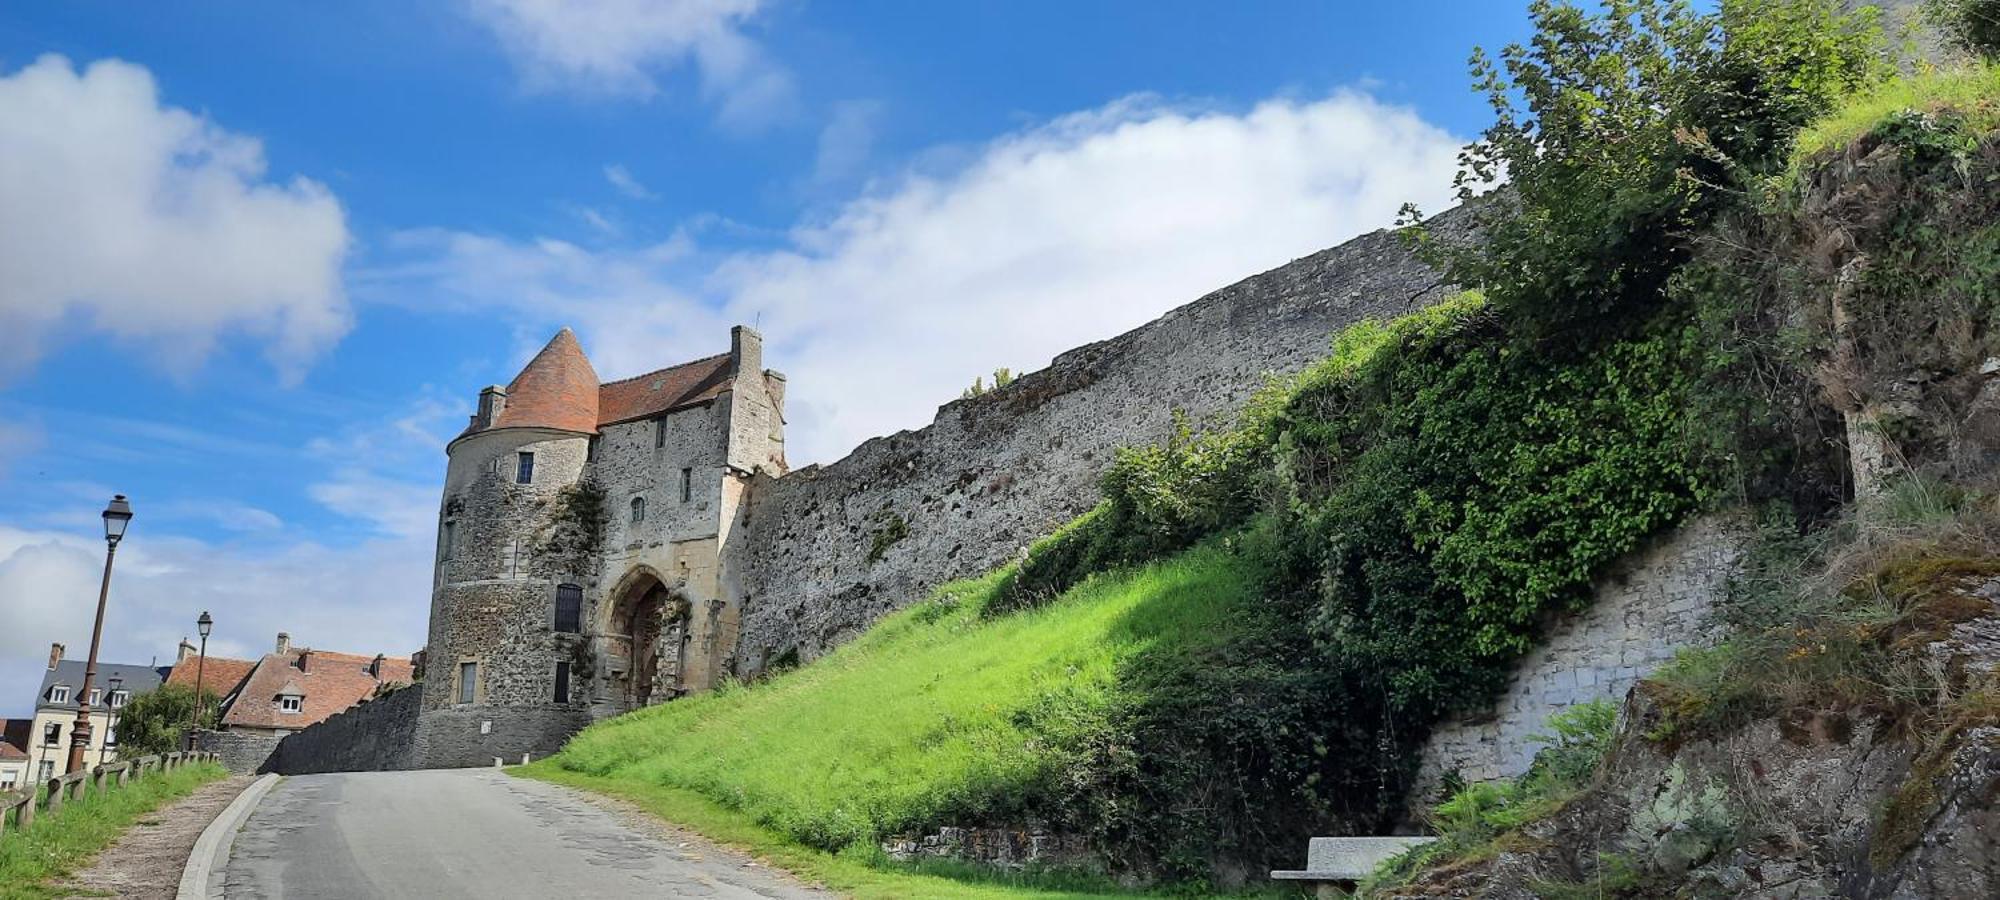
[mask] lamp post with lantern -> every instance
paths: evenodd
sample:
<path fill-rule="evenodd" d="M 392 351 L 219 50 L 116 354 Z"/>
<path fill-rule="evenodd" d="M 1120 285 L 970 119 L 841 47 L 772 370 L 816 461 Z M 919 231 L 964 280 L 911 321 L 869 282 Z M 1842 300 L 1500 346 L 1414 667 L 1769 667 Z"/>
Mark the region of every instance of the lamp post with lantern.
<path fill-rule="evenodd" d="M 208 611 L 204 610 L 197 620 L 198 632 L 201 639 L 197 670 L 197 677 L 191 709 L 186 749 L 192 751 L 195 747 L 196 735 L 200 722 L 199 714 L 203 707 L 202 694 L 203 678 L 205 671 L 205 653 L 206 641 L 212 629 L 213 621 Z"/>
<path fill-rule="evenodd" d="M 107 545 L 107 553 L 83 684 L 78 699 L 78 710 L 72 737 L 66 773 L 84 770 L 84 760 L 92 735 L 90 719 L 90 694 L 95 676 L 100 642 L 115 552 L 134 514 L 124 494 L 114 496 L 102 514 Z"/>

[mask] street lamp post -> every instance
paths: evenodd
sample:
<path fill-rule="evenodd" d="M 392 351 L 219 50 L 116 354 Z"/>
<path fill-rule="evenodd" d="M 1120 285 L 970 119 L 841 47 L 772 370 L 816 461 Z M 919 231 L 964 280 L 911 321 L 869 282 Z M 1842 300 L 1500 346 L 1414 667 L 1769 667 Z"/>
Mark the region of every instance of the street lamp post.
<path fill-rule="evenodd" d="M 193 700 L 191 704 L 190 723 L 187 739 L 187 750 L 191 751 L 195 749 L 196 732 L 199 725 L 199 713 L 203 705 L 201 697 L 205 664 L 205 651 L 206 641 L 212 629 L 213 621 L 208 611 L 204 610 L 198 618 L 198 632 L 201 638 L 200 655 L 198 659 L 197 676 Z"/>
<path fill-rule="evenodd" d="M 115 552 L 133 515 L 125 494 L 116 494 L 102 514 L 107 544 L 107 553 L 84 680 L 78 699 L 78 712 L 74 727 L 66 772 L 83 771 L 85 754 L 90 742 L 92 731 L 89 714 L 90 706 L 90 693 L 96 672 L 98 654 Z"/>

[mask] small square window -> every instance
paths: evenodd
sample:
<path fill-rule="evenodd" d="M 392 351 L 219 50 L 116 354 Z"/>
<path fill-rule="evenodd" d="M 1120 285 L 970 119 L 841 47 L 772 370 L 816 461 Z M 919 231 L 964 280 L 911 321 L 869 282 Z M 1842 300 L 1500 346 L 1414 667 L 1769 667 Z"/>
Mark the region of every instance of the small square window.
<path fill-rule="evenodd" d="M 49 694 L 49 702 L 52 704 L 64 704 L 68 702 L 70 697 L 70 688 L 65 685 L 56 685 L 51 688 Z"/>
<path fill-rule="evenodd" d="M 298 713 L 302 712 L 302 705 L 303 697 L 295 695 L 285 695 L 280 697 L 280 711 L 286 713 Z"/>
<path fill-rule="evenodd" d="M 112 709 L 118 709 L 124 706 L 129 696 L 128 692 L 120 690 L 112 692 L 109 697 L 109 707 Z"/>
<path fill-rule="evenodd" d="M 521 451 L 517 455 L 517 484 L 532 484 L 534 468 L 534 452 Z"/>
<path fill-rule="evenodd" d="M 60 723 L 51 722 L 45 726 L 44 735 L 44 746 L 60 746 L 62 727 Z"/>
<path fill-rule="evenodd" d="M 462 662 L 459 667 L 459 681 L 458 702 L 467 704 L 475 702 L 476 697 L 478 667 L 477 662 Z"/>
<path fill-rule="evenodd" d="M 556 662 L 554 692 L 554 703 L 566 703 L 570 701 L 570 663 L 566 661 Z"/>

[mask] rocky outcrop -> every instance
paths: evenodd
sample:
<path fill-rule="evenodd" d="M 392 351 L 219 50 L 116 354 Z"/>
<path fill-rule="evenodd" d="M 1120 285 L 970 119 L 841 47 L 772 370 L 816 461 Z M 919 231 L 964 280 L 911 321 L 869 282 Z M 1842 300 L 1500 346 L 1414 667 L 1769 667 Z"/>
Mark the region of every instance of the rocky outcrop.
<path fill-rule="evenodd" d="M 1909 704 L 1790 708 L 1719 734 L 1660 741 L 1665 708 L 1643 682 L 1626 703 L 1620 739 L 1592 787 L 1551 816 L 1502 839 L 1500 851 L 1487 859 L 1437 868 L 1389 896 L 1537 898 L 1560 886 L 1593 888 L 1606 896 L 1665 896 L 1926 898 L 2000 896 L 2000 645 L 2000 579 L 1989 577 L 1951 586 L 1956 617 L 1925 640 L 1897 642 L 1937 677 L 1935 697 Z"/>

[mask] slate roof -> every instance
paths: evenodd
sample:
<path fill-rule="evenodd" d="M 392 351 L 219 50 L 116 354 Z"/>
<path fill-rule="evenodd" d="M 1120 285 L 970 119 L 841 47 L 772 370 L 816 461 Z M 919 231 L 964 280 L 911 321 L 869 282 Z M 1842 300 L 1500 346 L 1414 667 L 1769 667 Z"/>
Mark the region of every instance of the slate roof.
<path fill-rule="evenodd" d="M 385 658 L 380 679 L 367 671 L 374 657 L 315 650 L 297 649 L 281 654 L 266 654 L 257 664 L 223 714 L 221 725 L 230 727 L 299 729 L 319 722 L 373 696 L 380 683 L 413 683 L 414 673 L 410 658 Z M 287 692 L 303 694 L 301 713 L 281 713 L 277 697 Z M 309 658 L 303 671 L 298 665 L 309 653 Z"/>
<path fill-rule="evenodd" d="M 199 673 L 202 690 L 226 701 L 235 694 L 257 665 L 257 661 L 213 656 L 207 656 L 205 664 L 201 664 L 198 657 L 191 657 L 173 667 L 166 684 L 194 688 Z"/>
<path fill-rule="evenodd" d="M 123 679 L 118 687 L 133 696 L 155 690 L 165 679 L 172 667 L 108 663 L 99 661 L 93 687 L 101 691 L 99 701 L 92 708 L 98 710 L 106 709 L 113 679 Z M 60 709 L 73 711 L 77 709 L 87 664 L 84 660 L 59 660 L 55 669 L 46 671 L 35 700 L 38 710 Z M 63 703 L 50 703 L 50 689 L 59 684 L 69 686 L 69 695 Z"/>
<path fill-rule="evenodd" d="M 647 417 L 704 403 L 714 399 L 731 387 L 731 354 L 724 353 L 601 385 L 598 406 L 598 425 L 603 426 Z"/>
<path fill-rule="evenodd" d="M 29 758 L 27 747 L 33 719 L 0 719 L 0 761 L 11 760 L 24 760 Z"/>

